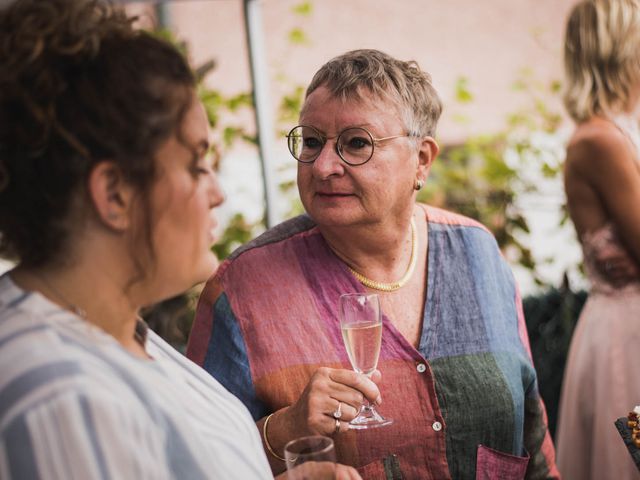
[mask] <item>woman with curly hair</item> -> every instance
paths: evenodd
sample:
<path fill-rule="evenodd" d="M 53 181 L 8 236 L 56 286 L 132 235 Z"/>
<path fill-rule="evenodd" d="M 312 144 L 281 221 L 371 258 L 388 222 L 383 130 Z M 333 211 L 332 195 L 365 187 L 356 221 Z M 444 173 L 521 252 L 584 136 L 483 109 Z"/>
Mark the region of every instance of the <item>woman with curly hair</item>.
<path fill-rule="evenodd" d="M 196 99 L 194 76 L 180 53 L 171 45 L 132 28 L 131 19 L 95 0 L 19 0 L 0 12 L 0 254 L 17 261 L 17 267 L 0 278 L 0 478 L 108 478 L 261 479 L 272 478 L 257 429 L 245 407 L 210 376 L 174 350 L 145 326 L 138 313 L 141 307 L 177 294 L 208 277 L 217 262 L 210 250 L 216 221 L 211 210 L 224 200 L 208 158 L 208 124 L 203 105 Z"/>

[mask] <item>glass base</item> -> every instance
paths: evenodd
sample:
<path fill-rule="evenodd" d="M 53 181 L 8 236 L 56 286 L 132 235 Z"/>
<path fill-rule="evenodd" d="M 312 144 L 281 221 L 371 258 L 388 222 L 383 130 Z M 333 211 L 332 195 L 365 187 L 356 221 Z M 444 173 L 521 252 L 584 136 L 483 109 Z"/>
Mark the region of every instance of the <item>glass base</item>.
<path fill-rule="evenodd" d="M 357 430 L 362 429 L 376 428 L 389 425 L 393 423 L 393 419 L 385 418 L 381 415 L 372 407 L 368 405 L 363 405 L 359 413 L 349 424 L 349 429 Z"/>

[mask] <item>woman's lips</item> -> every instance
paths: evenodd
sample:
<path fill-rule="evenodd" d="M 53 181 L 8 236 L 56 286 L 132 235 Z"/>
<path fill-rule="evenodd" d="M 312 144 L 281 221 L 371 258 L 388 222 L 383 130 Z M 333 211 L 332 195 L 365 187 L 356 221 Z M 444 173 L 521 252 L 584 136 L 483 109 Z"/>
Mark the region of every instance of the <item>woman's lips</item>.
<path fill-rule="evenodd" d="M 316 192 L 317 197 L 318 196 L 330 198 L 335 198 L 353 196 L 353 194 L 351 193 L 331 192 Z"/>

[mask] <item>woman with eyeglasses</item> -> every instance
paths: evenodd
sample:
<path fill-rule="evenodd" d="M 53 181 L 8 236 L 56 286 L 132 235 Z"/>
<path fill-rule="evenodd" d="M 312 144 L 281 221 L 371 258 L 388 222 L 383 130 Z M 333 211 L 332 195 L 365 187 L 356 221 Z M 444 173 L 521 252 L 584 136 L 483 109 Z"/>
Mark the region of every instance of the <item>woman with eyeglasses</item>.
<path fill-rule="evenodd" d="M 557 431 L 558 465 L 564 478 L 586 480 L 604 479 L 629 480 L 638 479 L 640 474 L 613 424 L 616 419 L 625 415 L 640 403 L 640 383 L 636 367 L 640 343 L 640 150 L 640 3 L 635 0 L 584 0 L 577 3 L 570 13 L 566 25 L 564 59 L 566 81 L 564 98 L 566 109 L 577 125 L 567 147 L 564 175 L 568 211 L 582 247 L 585 270 L 591 283 L 588 299 L 581 313 L 571 342 L 564 376 Z"/>
<path fill-rule="evenodd" d="M 434 137 L 442 106 L 429 76 L 414 62 L 401 61 L 375 50 L 357 50 L 332 59 L 317 72 L 307 90 L 298 125 L 288 135 L 289 150 L 298 162 L 297 185 L 307 214 L 282 223 L 233 253 L 209 282 L 200 299 L 187 353 L 243 401 L 258 423 L 273 471 L 283 470 L 283 446 L 298 435 L 315 434 L 333 436 L 340 461 L 357 467 L 364 479 L 459 479 L 496 478 L 508 479 L 557 477 L 553 450 L 531 360 L 519 295 L 513 277 L 489 231 L 471 219 L 416 203 L 416 193 L 423 187 L 439 149 Z M 383 334 L 378 370 L 371 378 L 352 372 L 341 336 L 338 308 L 339 296 L 348 292 L 378 293 L 383 311 Z M 380 413 L 395 420 L 392 424 L 369 430 L 353 430 L 348 427 L 366 399 L 378 405 Z"/>
<path fill-rule="evenodd" d="M 216 220 L 211 210 L 224 200 L 208 156 L 208 123 L 204 109 L 196 95 L 194 78 L 183 56 L 172 46 L 144 32 L 134 30 L 129 19 L 100 0 L 16 0 L 0 13 L 0 252 L 17 260 L 16 268 L 0 277 L 0 479 L 35 479 L 273 479 L 257 429 L 247 409 L 217 381 L 154 334 L 139 317 L 139 308 L 177 294 L 208 277 L 217 264 L 210 249 Z M 337 467 L 340 479 L 360 478 L 352 467 Z"/>

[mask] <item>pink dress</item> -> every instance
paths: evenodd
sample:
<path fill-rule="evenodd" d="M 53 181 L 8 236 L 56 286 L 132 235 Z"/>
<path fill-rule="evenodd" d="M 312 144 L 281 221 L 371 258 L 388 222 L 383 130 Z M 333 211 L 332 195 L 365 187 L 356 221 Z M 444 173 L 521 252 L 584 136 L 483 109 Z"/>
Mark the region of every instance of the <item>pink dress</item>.
<path fill-rule="evenodd" d="M 623 249 L 613 225 L 607 224 L 601 228 L 584 236 L 582 243 L 585 267 L 592 284 L 590 294 L 579 319 L 571 344 L 563 386 L 556 442 L 558 467 L 565 480 L 639 480 L 640 475 L 614 425 L 616 419 L 627 414 L 635 405 L 640 404 L 640 373 L 638 369 L 638 357 L 640 341 L 640 280 L 616 289 L 595 268 L 595 258 L 606 249 Z"/>

